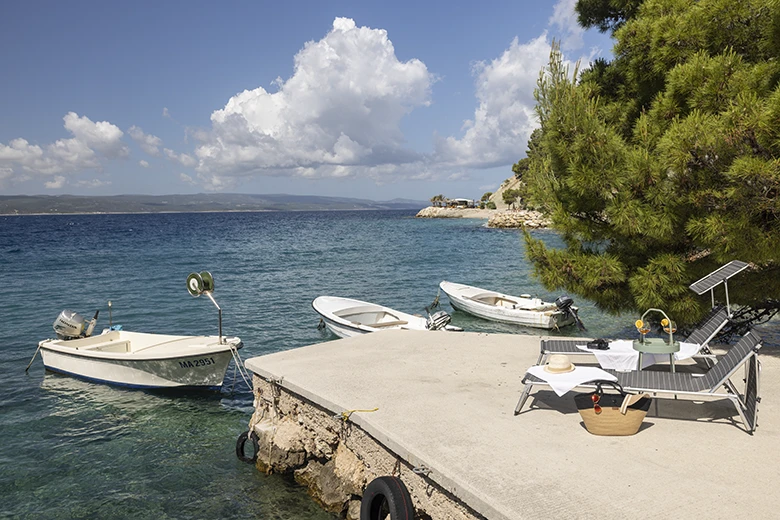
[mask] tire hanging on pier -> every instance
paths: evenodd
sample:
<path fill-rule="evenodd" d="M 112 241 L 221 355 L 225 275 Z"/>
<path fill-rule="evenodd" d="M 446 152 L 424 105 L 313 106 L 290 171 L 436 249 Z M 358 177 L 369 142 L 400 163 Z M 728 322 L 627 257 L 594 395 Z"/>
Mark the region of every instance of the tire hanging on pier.
<path fill-rule="evenodd" d="M 248 463 L 255 463 L 257 460 L 259 450 L 258 435 L 253 431 L 251 432 L 247 431 L 240 434 L 237 440 L 236 447 L 236 454 L 239 460 Z M 250 440 L 252 445 L 252 456 L 248 458 L 245 454 L 245 445 L 247 440 Z"/>
<path fill-rule="evenodd" d="M 369 483 L 364 492 L 361 503 L 360 520 L 383 520 L 389 512 L 390 520 L 414 520 L 414 507 L 409 492 L 399 477 L 391 476 L 383 476 L 375 479 Z"/>

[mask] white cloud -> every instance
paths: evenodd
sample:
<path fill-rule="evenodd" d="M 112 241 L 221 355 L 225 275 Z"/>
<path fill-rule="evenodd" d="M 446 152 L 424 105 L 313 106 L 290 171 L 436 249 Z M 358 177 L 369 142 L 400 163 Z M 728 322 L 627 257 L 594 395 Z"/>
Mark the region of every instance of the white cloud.
<path fill-rule="evenodd" d="M 44 185 L 47 189 L 60 189 L 65 185 L 66 179 L 64 176 L 55 176 L 53 180 L 45 182 Z"/>
<path fill-rule="evenodd" d="M 464 134 L 460 139 L 453 137 L 437 138 L 435 145 L 436 162 L 472 168 L 487 168 L 511 164 L 523 156 L 528 139 L 534 128 L 538 126 L 534 109 L 535 105 L 533 94 L 541 69 L 548 64 L 551 47 L 545 32 L 540 37 L 520 45 L 516 37 L 502 55 L 488 63 L 480 62 L 475 66 L 477 107 L 473 119 L 466 121 L 463 126 Z"/>
<path fill-rule="evenodd" d="M 136 142 L 143 151 L 148 154 L 154 156 L 160 156 L 160 152 L 159 147 L 162 146 L 162 140 L 158 137 L 154 135 L 144 133 L 140 127 L 133 126 L 128 129 L 128 133 L 132 139 Z"/>
<path fill-rule="evenodd" d="M 46 176 L 56 176 L 54 179 L 45 183 L 45 187 L 55 189 L 63 186 L 66 180 L 62 173 L 75 173 L 88 169 L 99 169 L 101 165 L 100 158 L 123 158 L 129 154 L 129 150 L 122 140 L 123 132 L 116 126 L 106 121 L 94 122 L 85 116 L 81 116 L 71 111 L 63 117 L 64 126 L 74 137 L 66 139 L 60 139 L 44 148 L 21 138 L 14 139 L 7 145 L 0 143 L 0 168 L 13 170 L 15 176 L 22 178 L 25 173 Z"/>
<path fill-rule="evenodd" d="M 577 14 L 574 9 L 577 0 L 559 0 L 555 5 L 553 9 L 553 13 L 548 22 L 551 27 L 556 28 L 560 31 L 561 47 L 564 50 L 577 50 L 582 48 L 584 44 L 583 38 L 584 30 L 578 23 Z"/>
<path fill-rule="evenodd" d="M 94 188 L 106 186 L 110 186 L 112 184 L 111 181 L 96 179 L 92 179 L 90 180 L 80 180 L 75 182 L 76 186 L 88 188 Z"/>
<path fill-rule="evenodd" d="M 550 48 L 547 32 L 522 44 L 516 38 L 497 58 L 477 63 L 473 68 L 476 100 L 473 117 L 464 122 L 461 133 L 451 136 L 434 136 L 432 154 L 417 153 L 409 148 L 401 131 L 401 122 L 408 113 L 431 104 L 432 86 L 438 79 L 420 60 L 399 61 L 386 30 L 358 27 L 352 19 L 336 18 L 330 31 L 320 40 L 307 42 L 295 56 L 293 75 L 272 81 L 272 93 L 260 87 L 238 93 L 211 114 L 211 128 L 202 129 L 185 128 L 185 143 L 190 136 L 196 144 L 194 152 L 180 153 L 164 147 L 160 138 L 132 125 L 126 132 L 147 155 L 162 156 L 186 168 L 195 168 L 196 175 L 179 174 L 181 182 L 202 184 L 205 189 L 215 191 L 232 188 L 245 176 L 290 176 L 308 178 L 369 178 L 380 184 L 400 179 L 465 179 L 480 169 L 510 165 L 523 156 L 530 133 L 537 126 L 533 94 L 540 71 L 548 63 Z M 47 187 L 55 188 L 68 182 L 67 175 L 89 169 L 101 169 L 105 159 L 123 158 L 130 154 L 120 129 L 107 121 L 95 122 L 70 111 L 64 118 L 64 126 L 73 137 L 42 146 L 20 138 L 0 145 L 0 181 L 17 182 L 27 175 L 47 176 Z M 549 21 L 549 30 L 561 34 L 563 48 L 582 47 L 582 29 L 577 26 L 573 0 L 558 0 Z M 163 107 L 162 116 L 173 120 L 168 107 Z M 149 162 L 141 159 L 137 164 L 148 169 Z"/>
<path fill-rule="evenodd" d="M 121 140 L 123 133 L 117 126 L 105 121 L 95 123 L 85 116 L 79 117 L 75 112 L 69 112 L 64 118 L 65 128 L 73 134 L 77 142 L 98 151 L 108 157 L 126 157 L 129 153 L 129 149 L 123 144 Z"/>
<path fill-rule="evenodd" d="M 198 184 L 196 182 L 191 176 L 184 173 L 180 173 L 179 176 L 180 180 L 185 183 L 190 185 L 194 185 Z"/>
<path fill-rule="evenodd" d="M 192 167 L 196 165 L 197 161 L 191 156 L 185 153 L 177 154 L 172 150 L 164 147 L 164 151 L 166 155 L 170 160 L 178 163 L 186 167 Z"/>
<path fill-rule="evenodd" d="M 277 80 L 278 92 L 270 93 L 261 87 L 239 93 L 231 98 L 223 109 L 214 111 L 211 116 L 212 126 L 207 141 L 196 148 L 199 177 L 215 188 L 230 183 L 229 178 L 252 174 L 327 177 L 370 175 L 374 168 L 384 165 L 401 165 L 421 160 L 420 156 L 404 147 L 404 138 L 399 127 L 401 119 L 413 109 L 428 104 L 433 77 L 420 60 L 399 61 L 385 30 L 356 26 L 352 19 L 336 18 L 331 31 L 321 40 L 306 43 L 294 58 L 294 74 L 287 81 Z"/>

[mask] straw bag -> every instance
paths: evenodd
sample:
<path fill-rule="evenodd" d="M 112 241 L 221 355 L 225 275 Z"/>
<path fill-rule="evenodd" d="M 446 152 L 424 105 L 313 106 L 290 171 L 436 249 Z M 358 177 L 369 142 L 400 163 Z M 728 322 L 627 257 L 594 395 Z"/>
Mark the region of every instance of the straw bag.
<path fill-rule="evenodd" d="M 595 392 L 575 395 L 575 402 L 586 428 L 592 435 L 619 436 L 632 435 L 636 433 L 645 417 L 651 403 L 651 399 L 647 393 L 639 395 L 626 393 L 620 384 L 611 381 L 597 380 Z M 604 393 L 601 386 L 611 385 L 618 393 Z"/>

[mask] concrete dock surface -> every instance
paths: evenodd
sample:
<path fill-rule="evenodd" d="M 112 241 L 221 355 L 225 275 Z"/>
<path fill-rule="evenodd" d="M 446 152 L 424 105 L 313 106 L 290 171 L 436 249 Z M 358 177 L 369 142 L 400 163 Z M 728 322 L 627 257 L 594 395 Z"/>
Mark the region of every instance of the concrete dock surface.
<path fill-rule="evenodd" d="M 328 342 L 249 359 L 245 365 L 261 378 L 284 378 L 280 386 L 330 411 L 380 408 L 374 413 L 352 413 L 350 420 L 409 463 L 430 469 L 429 477 L 488 519 L 579 518 L 776 518 L 780 512 L 780 494 L 776 491 L 780 476 L 780 414 L 780 352 L 761 349 L 762 372 L 757 432 L 746 434 L 730 401 L 655 400 L 639 434 L 626 437 L 598 437 L 585 431 L 573 401 L 576 390 L 560 397 L 545 387 L 535 387 L 521 415 L 512 414 L 523 387 L 520 380 L 539 355 L 539 336 L 415 331 L 386 331 L 358 337 Z M 571 359 L 577 364 L 596 363 L 594 358 L 578 356 Z M 733 377 L 741 390 L 741 371 Z"/>

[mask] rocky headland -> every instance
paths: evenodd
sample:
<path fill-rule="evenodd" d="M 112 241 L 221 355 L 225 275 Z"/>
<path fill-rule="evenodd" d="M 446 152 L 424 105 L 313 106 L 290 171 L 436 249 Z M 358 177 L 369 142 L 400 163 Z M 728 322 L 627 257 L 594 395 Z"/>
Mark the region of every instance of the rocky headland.
<path fill-rule="evenodd" d="M 418 212 L 416 218 L 467 218 L 488 219 L 488 227 L 499 228 L 519 228 L 524 226 L 528 228 L 540 228 L 549 227 L 550 221 L 542 214 L 538 212 L 530 210 L 499 210 L 464 208 L 451 208 L 427 207 Z"/>

